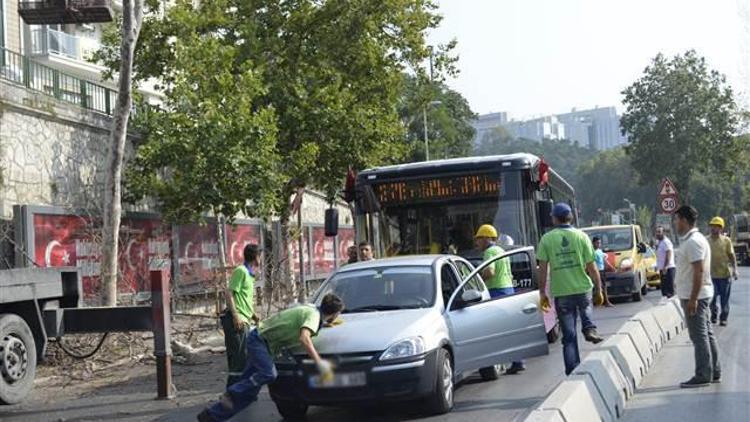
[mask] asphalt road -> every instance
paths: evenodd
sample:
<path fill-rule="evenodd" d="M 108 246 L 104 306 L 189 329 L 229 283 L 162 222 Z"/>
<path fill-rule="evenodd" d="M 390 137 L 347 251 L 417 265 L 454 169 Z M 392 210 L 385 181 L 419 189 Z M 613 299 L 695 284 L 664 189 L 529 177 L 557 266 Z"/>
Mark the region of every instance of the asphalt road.
<path fill-rule="evenodd" d="M 477 375 L 470 378 L 460 384 L 455 392 L 455 408 L 450 414 L 434 417 L 425 417 L 414 404 L 406 404 L 360 408 L 342 408 L 312 407 L 308 413 L 308 422 L 348 422 L 353 420 L 378 422 L 410 420 L 439 421 L 511 421 L 528 412 L 539 403 L 564 376 L 561 345 L 559 341 L 550 348 L 550 355 L 526 360 L 527 370 L 518 375 L 501 376 L 499 380 L 491 382 L 482 382 Z M 595 308 L 594 318 L 602 335 L 613 334 L 627 318 L 640 311 L 650 307 L 661 298 L 659 292 L 652 290 L 641 303 L 626 302 L 618 303 L 614 308 Z M 252 420 L 275 421 L 282 420 L 269 396 L 264 391 L 258 401 L 231 420 L 240 421 Z M 197 406 L 164 415 L 159 421 L 186 421 L 201 410 Z M 584 354 L 597 348 L 579 338 L 582 344 Z"/>
<path fill-rule="evenodd" d="M 706 421 L 727 422 L 750 421 L 750 268 L 744 266 L 740 271 L 740 279 L 733 283 L 730 299 L 729 326 L 715 328 L 719 344 L 719 354 L 722 367 L 722 383 L 701 389 L 684 390 L 679 388 L 679 382 L 689 379 L 692 375 L 694 368 L 693 349 L 686 331 L 679 336 L 664 349 L 657 358 L 654 367 L 647 376 L 635 396 L 626 409 L 624 421 L 628 422 L 647 421 L 651 422 L 658 418 L 659 422 Z"/>

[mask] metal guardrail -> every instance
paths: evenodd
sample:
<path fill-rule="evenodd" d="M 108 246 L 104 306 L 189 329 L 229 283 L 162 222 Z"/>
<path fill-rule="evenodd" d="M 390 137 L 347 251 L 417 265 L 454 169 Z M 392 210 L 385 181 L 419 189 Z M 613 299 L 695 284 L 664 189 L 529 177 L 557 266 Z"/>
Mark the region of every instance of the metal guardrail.
<path fill-rule="evenodd" d="M 14 52 L 0 46 L 0 78 L 53 97 L 59 100 L 90 110 L 108 115 L 112 115 L 118 92 L 102 85 L 96 84 L 65 73 L 37 62 L 27 56 Z"/>

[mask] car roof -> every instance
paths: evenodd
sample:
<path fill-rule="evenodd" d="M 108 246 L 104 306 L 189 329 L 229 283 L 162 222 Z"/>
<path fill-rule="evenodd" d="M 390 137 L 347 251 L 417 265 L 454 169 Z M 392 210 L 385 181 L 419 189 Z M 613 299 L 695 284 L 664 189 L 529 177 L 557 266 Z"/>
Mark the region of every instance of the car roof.
<path fill-rule="evenodd" d="M 399 256 L 380 259 L 376 259 L 371 261 L 362 261 L 346 265 L 337 270 L 340 272 L 365 269 L 376 268 L 400 266 L 431 266 L 441 259 L 463 259 L 455 255 L 443 254 L 436 255 L 415 255 Z"/>

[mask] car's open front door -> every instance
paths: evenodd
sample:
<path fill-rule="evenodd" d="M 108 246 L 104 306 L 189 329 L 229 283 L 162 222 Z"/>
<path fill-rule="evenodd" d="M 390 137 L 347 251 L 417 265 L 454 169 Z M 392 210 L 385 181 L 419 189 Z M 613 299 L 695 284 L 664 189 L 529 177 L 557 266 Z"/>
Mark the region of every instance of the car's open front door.
<path fill-rule="evenodd" d="M 542 313 L 539 309 L 539 298 L 535 255 L 532 247 L 525 247 L 506 252 L 485 262 L 463 279 L 461 283 L 450 298 L 446 311 L 446 315 L 454 345 L 456 372 L 464 372 L 549 353 L 547 339 Z M 513 274 L 515 294 L 488 299 L 486 294 L 482 294 L 486 287 L 479 274 L 487 266 L 500 259 L 510 259 Z"/>

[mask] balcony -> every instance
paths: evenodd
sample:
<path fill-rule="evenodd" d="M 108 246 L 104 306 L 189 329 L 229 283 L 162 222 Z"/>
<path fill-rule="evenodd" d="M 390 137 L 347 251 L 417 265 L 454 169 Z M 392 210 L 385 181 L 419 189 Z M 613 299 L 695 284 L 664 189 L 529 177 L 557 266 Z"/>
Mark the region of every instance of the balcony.
<path fill-rule="evenodd" d="M 50 29 L 46 27 L 42 27 L 30 30 L 30 49 L 29 54 L 36 57 L 50 55 L 83 62 L 101 46 L 98 41 L 69 34 L 61 31 Z"/>
<path fill-rule="evenodd" d="M 96 23 L 111 22 L 113 19 L 112 0 L 31 0 L 29 1 L 19 1 L 18 12 L 24 22 L 30 25 L 35 24 L 43 25 L 46 24 L 73 24 Z"/>

